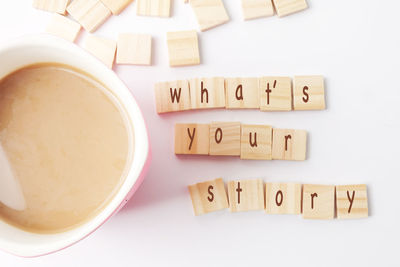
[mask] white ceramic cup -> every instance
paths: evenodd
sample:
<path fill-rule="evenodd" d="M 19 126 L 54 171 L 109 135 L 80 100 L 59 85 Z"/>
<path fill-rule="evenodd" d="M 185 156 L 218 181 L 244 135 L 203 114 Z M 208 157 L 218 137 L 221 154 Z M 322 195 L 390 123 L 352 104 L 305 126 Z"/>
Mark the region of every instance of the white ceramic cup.
<path fill-rule="evenodd" d="M 127 169 L 125 180 L 119 190 L 113 198 L 99 214 L 85 223 L 71 230 L 55 234 L 42 234 L 30 233 L 10 225 L 0 220 L 0 249 L 19 256 L 32 257 L 48 254 L 65 248 L 75 243 L 89 235 L 99 227 L 121 208 L 130 198 L 142 182 L 150 161 L 150 151 L 148 137 L 145 123 L 141 111 L 129 90 L 115 73 L 94 57 L 76 45 L 55 37 L 47 35 L 37 35 L 20 38 L 0 47 L 0 79 L 14 71 L 28 65 L 39 63 L 52 62 L 65 64 L 81 70 L 91 75 L 106 86 L 116 98 L 118 102 L 125 111 L 131 123 L 131 133 L 134 139 L 133 159 Z"/>

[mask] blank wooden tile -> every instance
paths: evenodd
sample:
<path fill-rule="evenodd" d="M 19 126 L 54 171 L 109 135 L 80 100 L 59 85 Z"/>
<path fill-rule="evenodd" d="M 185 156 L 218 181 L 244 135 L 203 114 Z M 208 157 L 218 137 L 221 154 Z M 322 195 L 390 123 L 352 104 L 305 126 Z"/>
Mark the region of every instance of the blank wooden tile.
<path fill-rule="evenodd" d="M 75 41 L 81 29 L 81 25 L 78 23 L 70 19 L 59 14 L 54 14 L 49 24 L 47 25 L 46 30 L 47 33 L 57 36 L 71 42 Z"/>
<path fill-rule="evenodd" d="M 241 124 L 238 122 L 212 122 L 210 126 L 210 155 L 240 156 L 240 146 L 241 128 Z"/>
<path fill-rule="evenodd" d="M 117 64 L 145 65 L 151 65 L 151 61 L 152 57 L 151 55 L 152 51 L 152 39 L 151 35 L 145 34 L 139 34 L 125 33 L 123 34 L 119 34 L 117 44 L 117 55 L 116 60 Z"/>
<path fill-rule="evenodd" d="M 349 219 L 364 218 L 368 217 L 368 207 L 367 186 L 364 184 L 360 184 L 358 185 L 346 185 L 336 186 L 337 215 L 339 219 Z"/>
<path fill-rule="evenodd" d="M 283 129 L 279 129 L 273 128 L 272 155 L 272 159 L 285 160 L 292 160 L 301 161 L 306 159 L 307 136 L 307 132 L 303 130 Z"/>
<path fill-rule="evenodd" d="M 192 202 L 195 215 L 200 215 L 228 208 L 228 201 L 224 184 L 223 180 L 220 178 L 213 180 L 204 182 L 189 186 L 189 190 Z"/>
<path fill-rule="evenodd" d="M 191 108 L 195 109 L 222 108 L 225 107 L 225 93 L 224 78 L 220 77 L 214 77 L 212 78 L 198 78 L 190 79 L 190 86 Z"/>
<path fill-rule="evenodd" d="M 303 202 L 302 206 L 303 216 L 304 219 L 334 219 L 335 193 L 335 186 L 327 185 L 319 185 L 303 184 Z"/>
<path fill-rule="evenodd" d="M 167 32 L 167 41 L 169 58 L 169 62 L 170 66 L 179 66 L 196 65 L 200 64 L 200 59 L 197 31 L 179 31 L 177 32 Z"/>
<path fill-rule="evenodd" d="M 133 2 L 133 0 L 101 0 L 101 2 L 113 13 L 111 14 L 117 15 L 121 13 L 127 6 Z"/>
<path fill-rule="evenodd" d="M 225 78 L 226 100 L 226 108 L 231 109 L 245 109 L 260 108 L 260 102 L 258 92 L 258 78 Z"/>
<path fill-rule="evenodd" d="M 271 0 L 242 0 L 242 7 L 244 19 L 247 20 L 264 17 L 274 16 L 274 9 Z"/>
<path fill-rule="evenodd" d="M 170 0 L 137 0 L 137 15 L 146 16 L 166 17 L 170 17 L 170 7 L 171 5 Z"/>
<path fill-rule="evenodd" d="M 325 109 L 325 99 L 324 80 L 323 76 L 294 76 L 294 93 L 293 91 L 294 98 L 294 110 L 321 110 Z"/>
<path fill-rule="evenodd" d="M 160 82 L 155 84 L 156 108 L 158 114 L 162 113 L 178 111 L 189 110 L 191 107 L 190 101 L 190 97 L 189 82 L 186 80 L 176 80 L 178 81 Z"/>
<path fill-rule="evenodd" d="M 67 10 L 70 15 L 83 26 L 86 30 L 90 32 L 94 32 L 98 27 L 104 23 L 107 18 L 111 15 L 111 11 L 99 0 L 74 0 L 68 5 Z"/>
<path fill-rule="evenodd" d="M 66 8 L 69 2 L 69 0 L 33 0 L 33 7 L 37 9 L 45 10 L 46 11 L 53 12 L 61 14 L 65 14 L 66 12 Z"/>
<path fill-rule="evenodd" d="M 275 7 L 278 16 L 281 17 L 292 14 L 296 12 L 302 11 L 308 7 L 307 4 L 306 0 L 273 0 Z"/>
<path fill-rule="evenodd" d="M 186 154 L 209 155 L 209 148 L 210 144 L 209 139 L 210 128 L 208 124 L 175 124 L 175 154 Z"/>
<path fill-rule="evenodd" d="M 230 20 L 224 6 L 222 0 L 190 0 L 190 5 L 191 5 L 196 17 L 201 31 L 204 31 L 225 23 Z"/>
<path fill-rule="evenodd" d="M 292 108 L 292 92 L 291 77 L 276 77 L 263 77 L 259 79 L 259 91 L 260 109 L 263 111 L 290 111 Z"/>
<path fill-rule="evenodd" d="M 271 214 L 301 214 L 301 197 L 302 199 L 301 193 L 302 185 L 294 183 L 266 183 L 266 213 Z"/>
<path fill-rule="evenodd" d="M 241 149 L 240 158 L 243 159 L 266 160 L 272 160 L 272 127 L 265 125 L 251 125 L 241 124 Z"/>
<path fill-rule="evenodd" d="M 255 179 L 253 180 L 246 180 L 232 181 L 228 182 L 229 208 L 231 212 L 249 211 L 256 210 L 264 210 L 264 198 L 263 181 L 260 179 Z"/>
<path fill-rule="evenodd" d="M 110 39 L 99 37 L 93 35 L 89 35 L 86 39 L 84 44 L 84 48 L 100 60 L 107 66 L 112 69 L 114 61 L 116 50 L 116 41 Z"/>

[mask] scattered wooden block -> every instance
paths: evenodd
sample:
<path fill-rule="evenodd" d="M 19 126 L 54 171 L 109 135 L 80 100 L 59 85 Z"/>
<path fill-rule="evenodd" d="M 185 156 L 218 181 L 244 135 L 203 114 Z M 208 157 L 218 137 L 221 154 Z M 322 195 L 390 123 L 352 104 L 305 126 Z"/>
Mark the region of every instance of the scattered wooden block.
<path fill-rule="evenodd" d="M 189 0 L 196 17 L 201 31 L 205 31 L 212 28 L 225 23 L 229 21 L 229 17 L 225 9 L 223 2 L 220 0 Z"/>
<path fill-rule="evenodd" d="M 364 218 L 368 217 L 368 206 L 367 187 L 364 183 L 359 185 L 347 185 L 337 186 L 336 189 L 337 213 L 338 219 L 347 219 Z"/>
<path fill-rule="evenodd" d="M 264 210 L 264 198 L 263 181 L 260 179 L 256 179 L 254 180 L 246 180 L 232 181 L 228 182 L 229 208 L 231 212 L 235 212 L 257 210 Z"/>
<path fill-rule="evenodd" d="M 307 132 L 303 130 L 281 129 L 277 129 L 273 129 L 272 154 L 272 159 L 288 160 L 292 160 L 301 161 L 306 159 Z"/>
<path fill-rule="evenodd" d="M 241 125 L 241 147 L 240 158 L 243 159 L 268 160 L 272 160 L 272 127 L 265 125 Z"/>
<path fill-rule="evenodd" d="M 323 76 L 294 76 L 294 110 L 321 110 L 325 109 L 324 79 Z"/>
<path fill-rule="evenodd" d="M 117 15 L 121 13 L 127 6 L 133 2 L 133 0 L 101 0 L 101 2 L 113 13 L 111 14 Z"/>
<path fill-rule="evenodd" d="M 37 9 L 58 13 L 63 15 L 64 14 L 66 13 L 66 8 L 69 2 L 69 0 L 33 0 L 33 7 Z"/>
<path fill-rule="evenodd" d="M 256 108 L 260 108 L 260 102 L 258 94 L 258 78 L 225 78 L 226 100 L 226 108 L 230 109 L 243 108 L 247 109 Z"/>
<path fill-rule="evenodd" d="M 111 11 L 99 0 L 74 0 L 68 5 L 67 10 L 70 15 L 83 26 L 86 30 L 90 32 L 94 32 L 98 27 L 104 23 L 107 18 L 111 15 Z"/>
<path fill-rule="evenodd" d="M 244 19 L 247 20 L 264 17 L 274 16 L 274 9 L 271 0 L 242 0 L 242 7 Z"/>
<path fill-rule="evenodd" d="M 196 65 L 200 64 L 200 60 L 197 31 L 180 31 L 178 32 L 167 32 L 167 41 L 169 57 L 169 62 L 170 66 L 179 66 Z"/>
<path fill-rule="evenodd" d="M 151 65 L 152 39 L 151 35 L 145 34 L 139 34 L 126 33 L 122 34 L 119 34 L 117 44 L 117 56 L 116 60 L 117 64 L 147 65 Z"/>
<path fill-rule="evenodd" d="M 116 41 L 109 39 L 105 38 L 97 37 L 93 35 L 89 35 L 85 41 L 84 46 L 85 49 L 104 63 L 107 67 L 112 68 L 114 63 L 115 56 L 116 50 Z"/>
<path fill-rule="evenodd" d="M 49 24 L 47 25 L 46 30 L 47 33 L 57 36 L 71 42 L 75 41 L 81 29 L 81 25 L 78 23 L 70 19 L 59 14 L 54 14 Z"/>
<path fill-rule="evenodd" d="M 241 128 L 241 124 L 238 122 L 212 122 L 210 126 L 210 155 L 240 156 L 240 146 Z"/>
<path fill-rule="evenodd" d="M 278 16 L 281 17 L 295 13 L 303 10 L 307 8 L 308 7 L 306 1 L 307 0 L 273 0 L 277 13 Z"/>
<path fill-rule="evenodd" d="M 263 111 L 290 111 L 292 108 L 292 92 L 291 77 L 263 77 L 259 79 L 259 91 L 260 109 Z"/>
<path fill-rule="evenodd" d="M 266 213 L 271 214 L 301 214 L 301 200 L 302 198 L 301 193 L 302 185 L 294 183 L 266 183 Z"/>
<path fill-rule="evenodd" d="M 164 113 L 168 112 L 188 110 L 191 108 L 190 99 L 190 95 L 189 82 L 186 80 L 176 80 L 178 81 L 164 82 L 160 82 L 155 84 L 156 107 L 157 113 Z"/>
<path fill-rule="evenodd" d="M 308 219 L 334 219 L 335 191 L 335 186 L 327 185 L 318 185 L 304 184 L 303 187 L 303 218 Z"/>
<path fill-rule="evenodd" d="M 196 78 L 190 80 L 190 86 L 191 108 L 195 109 L 222 108 L 225 107 L 225 93 L 224 78 L 220 77 L 214 77 L 212 78 Z"/>
<path fill-rule="evenodd" d="M 224 184 L 223 180 L 220 178 L 217 179 L 197 184 L 188 187 L 190 194 L 193 206 L 194 212 L 196 216 L 219 210 L 228 208 L 228 202 Z"/>
<path fill-rule="evenodd" d="M 170 17 L 170 7 L 171 5 L 170 0 L 137 0 L 137 15 L 144 16 L 168 17 Z"/>
<path fill-rule="evenodd" d="M 209 155 L 209 145 L 210 147 L 209 137 L 210 129 L 208 124 L 175 124 L 175 154 L 186 154 Z"/>

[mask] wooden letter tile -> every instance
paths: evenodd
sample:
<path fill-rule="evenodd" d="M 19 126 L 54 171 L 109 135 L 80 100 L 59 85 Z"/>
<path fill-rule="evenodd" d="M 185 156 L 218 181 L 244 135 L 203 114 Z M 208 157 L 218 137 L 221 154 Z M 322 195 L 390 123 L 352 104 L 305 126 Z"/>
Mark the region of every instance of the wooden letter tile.
<path fill-rule="evenodd" d="M 325 109 L 324 79 L 323 76 L 294 76 L 294 110 L 321 110 Z"/>
<path fill-rule="evenodd" d="M 78 23 L 70 19 L 59 14 L 54 14 L 49 24 L 47 25 L 46 30 L 47 33 L 57 36 L 71 42 L 74 42 L 78 35 L 81 29 L 81 25 Z"/>
<path fill-rule="evenodd" d="M 301 11 L 307 8 L 307 4 L 306 0 L 273 0 L 278 16 L 281 17 L 292 14 L 293 13 Z"/>
<path fill-rule="evenodd" d="M 274 128 L 273 130 L 272 149 L 272 159 L 285 160 L 292 160 L 301 161 L 306 159 L 307 134 L 307 132 L 303 130 L 282 129 L 278 129 Z"/>
<path fill-rule="evenodd" d="M 37 9 L 45 10 L 46 11 L 53 12 L 61 14 L 65 14 L 66 12 L 66 8 L 69 2 L 69 0 L 33 0 L 33 7 Z"/>
<path fill-rule="evenodd" d="M 215 77 L 213 78 L 196 78 L 190 80 L 190 87 L 191 107 L 194 109 L 221 108 L 225 107 L 225 93 L 224 78 L 220 77 Z"/>
<path fill-rule="evenodd" d="M 208 124 L 175 124 L 175 154 L 186 154 L 209 155 L 209 145 L 210 147 L 209 138 L 209 133 L 210 129 Z"/>
<path fill-rule="evenodd" d="M 338 219 L 347 219 L 364 218 L 368 217 L 368 206 L 367 187 L 364 183 L 359 185 L 347 185 L 337 186 L 336 189 L 337 213 Z"/>
<path fill-rule="evenodd" d="M 240 158 L 243 159 L 268 160 L 272 160 L 272 127 L 265 125 L 241 125 L 241 149 Z"/>
<path fill-rule="evenodd" d="M 325 185 L 316 185 L 305 184 L 303 187 L 303 218 L 308 219 L 334 219 L 335 186 Z"/>
<path fill-rule="evenodd" d="M 180 31 L 178 32 L 167 32 L 167 41 L 169 58 L 169 62 L 170 66 L 179 66 L 196 65 L 200 64 L 200 59 L 197 31 Z"/>
<path fill-rule="evenodd" d="M 190 5 L 191 5 L 197 19 L 201 31 L 204 31 L 225 23 L 229 21 L 229 17 L 226 11 L 222 0 L 190 0 Z"/>
<path fill-rule="evenodd" d="M 274 16 L 274 9 L 271 0 L 242 0 L 242 7 L 244 19 L 247 20 L 264 17 Z"/>
<path fill-rule="evenodd" d="M 210 126 L 210 155 L 240 156 L 240 146 L 241 124 L 238 122 L 213 122 Z"/>
<path fill-rule="evenodd" d="M 228 202 L 225 188 L 223 180 L 219 177 L 218 179 L 196 184 L 188 187 L 192 201 L 194 212 L 196 216 L 219 210 L 228 208 Z"/>
<path fill-rule="evenodd" d="M 101 0 L 104 5 L 113 13 L 111 14 L 117 15 L 121 13 L 127 6 L 133 2 L 133 0 Z"/>
<path fill-rule="evenodd" d="M 170 7 L 171 5 L 170 0 L 137 0 L 137 15 L 144 16 L 168 17 L 170 17 Z"/>
<path fill-rule="evenodd" d="M 260 102 L 258 94 L 258 78 L 225 78 L 226 98 L 226 108 L 231 109 L 243 109 L 260 108 Z"/>
<path fill-rule="evenodd" d="M 145 34 L 136 34 L 127 33 L 123 34 L 119 34 L 117 44 L 117 56 L 116 60 L 117 64 L 147 65 L 151 65 L 152 39 L 151 35 Z"/>
<path fill-rule="evenodd" d="M 157 113 L 162 113 L 178 111 L 189 110 L 191 106 L 190 101 L 190 97 L 189 82 L 186 80 L 177 80 L 179 81 L 164 82 L 160 82 L 155 84 L 155 88 L 156 104 Z"/>
<path fill-rule="evenodd" d="M 229 208 L 231 212 L 235 212 L 257 210 L 264 210 L 264 198 L 263 181 L 260 179 L 256 179 L 254 180 L 246 180 L 232 181 L 228 182 Z"/>
<path fill-rule="evenodd" d="M 301 214 L 301 191 L 302 185 L 294 183 L 266 183 L 266 213 L 271 214 Z"/>
<path fill-rule="evenodd" d="M 109 39 L 93 36 L 95 35 L 89 35 L 85 41 L 84 45 L 85 49 L 96 57 L 100 60 L 107 66 L 112 69 L 114 63 L 116 48 L 116 41 Z"/>
<path fill-rule="evenodd" d="M 292 108 L 292 92 L 291 77 L 263 77 L 259 79 L 259 89 L 260 109 L 263 111 L 290 111 Z"/>
<path fill-rule="evenodd" d="M 68 5 L 67 10 L 70 15 L 83 26 L 86 30 L 90 32 L 94 32 L 98 27 L 104 23 L 107 18 L 111 15 L 111 11 L 99 0 L 74 0 Z"/>

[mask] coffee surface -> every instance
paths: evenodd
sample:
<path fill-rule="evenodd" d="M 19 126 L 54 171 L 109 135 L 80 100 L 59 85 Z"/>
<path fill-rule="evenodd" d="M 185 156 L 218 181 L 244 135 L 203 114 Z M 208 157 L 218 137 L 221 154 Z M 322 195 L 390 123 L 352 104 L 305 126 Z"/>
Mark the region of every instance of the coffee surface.
<path fill-rule="evenodd" d="M 49 233 L 65 231 L 78 226 L 99 213 L 116 193 L 125 178 L 124 174 L 132 144 L 129 143 L 128 129 L 124 115 L 107 89 L 95 80 L 84 74 L 67 66 L 51 64 L 43 64 L 23 68 L 9 75 L 0 82 L 0 142 L 14 178 L 18 182 L 25 201 L 24 209 L 16 210 L 0 202 L 0 219 L 25 230 L 32 232 Z"/>

